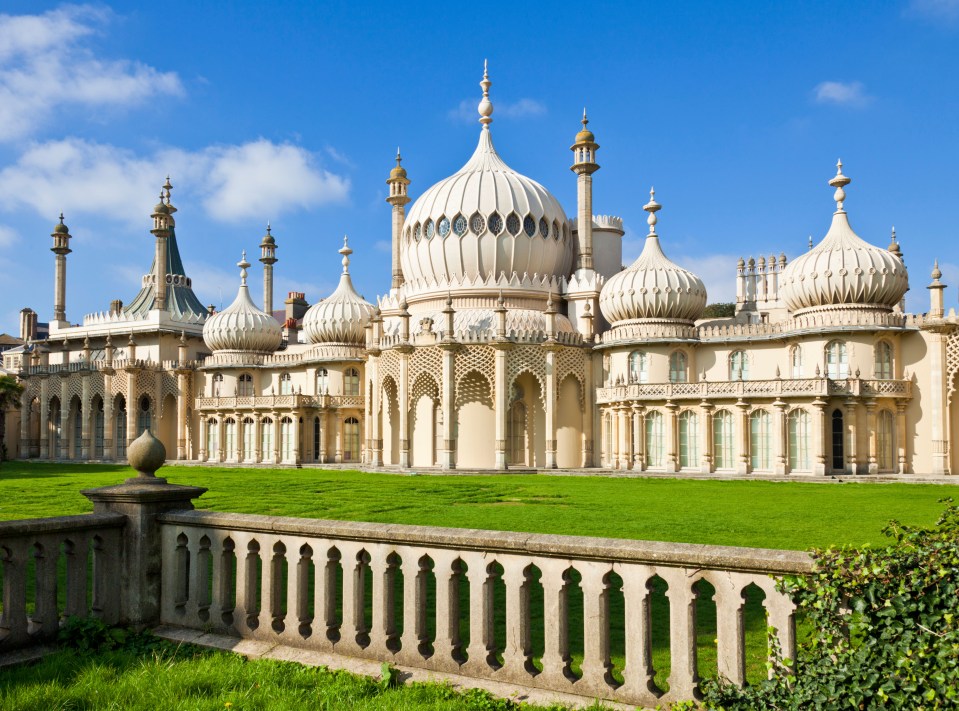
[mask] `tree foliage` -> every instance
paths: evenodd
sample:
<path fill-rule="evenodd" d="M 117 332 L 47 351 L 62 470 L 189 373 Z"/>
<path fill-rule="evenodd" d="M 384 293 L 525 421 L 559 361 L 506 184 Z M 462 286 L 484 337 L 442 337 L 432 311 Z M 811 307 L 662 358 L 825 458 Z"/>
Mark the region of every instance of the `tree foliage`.
<path fill-rule="evenodd" d="M 883 532 L 895 541 L 886 548 L 830 549 L 813 553 L 818 569 L 812 576 L 785 578 L 780 588 L 790 595 L 818 633 L 799 647 L 796 660 L 773 659 L 771 680 L 743 690 L 721 681 L 704 684 L 706 707 L 719 710 L 758 709 L 912 709 L 919 711 L 959 707 L 959 507 L 949 504 L 934 528 L 926 529 L 891 522 Z"/>
<path fill-rule="evenodd" d="M 0 375 L 0 463 L 6 458 L 6 446 L 4 441 L 6 424 L 6 410 L 19 406 L 19 398 L 23 391 L 23 387 L 16 378 L 6 375 Z"/>
<path fill-rule="evenodd" d="M 730 318 L 735 316 L 735 304 L 730 302 L 731 303 L 718 303 L 708 304 L 705 308 L 703 314 L 703 318 Z"/>

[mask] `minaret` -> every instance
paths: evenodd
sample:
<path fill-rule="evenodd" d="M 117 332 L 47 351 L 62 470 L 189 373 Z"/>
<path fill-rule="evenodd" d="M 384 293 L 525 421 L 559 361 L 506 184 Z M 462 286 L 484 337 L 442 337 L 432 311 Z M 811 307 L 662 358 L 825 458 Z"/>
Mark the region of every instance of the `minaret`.
<path fill-rule="evenodd" d="M 154 275 L 155 283 L 155 297 L 153 308 L 163 310 L 167 308 L 167 287 L 166 279 L 168 268 L 168 243 L 170 235 L 170 229 L 173 225 L 170 207 L 168 203 L 172 186 L 168 175 L 166 182 L 161 190 L 158 203 L 155 207 L 152 216 L 154 223 L 151 233 L 155 236 L 155 271 Z"/>
<path fill-rule="evenodd" d="M 890 252 L 900 259 L 900 261 L 904 261 L 903 258 L 903 254 L 901 250 L 901 247 L 897 239 L 895 227 L 893 226 L 891 230 L 891 240 L 890 244 L 887 249 Z"/>
<path fill-rule="evenodd" d="M 401 165 L 402 158 L 398 147 L 395 161 L 397 165 L 391 170 L 389 179 L 385 182 L 389 185 L 389 195 L 386 200 L 392 207 L 392 279 L 391 288 L 396 289 L 401 287 L 405 281 L 401 266 L 400 254 L 402 231 L 405 218 L 405 205 L 411 201 L 408 195 L 408 186 L 410 181 L 407 177 L 407 172 Z"/>
<path fill-rule="evenodd" d="M 587 129 L 588 121 L 585 107 L 582 120 L 583 128 L 576 136 L 571 149 L 574 154 L 574 162 L 570 169 L 577 174 L 577 226 L 578 240 L 576 260 L 576 269 L 593 270 L 592 239 L 592 174 L 601 167 L 595 162 L 595 154 L 599 147 L 595 142 L 593 133 Z"/>
<path fill-rule="evenodd" d="M 933 280 L 931 284 L 926 288 L 930 290 L 930 303 L 929 318 L 938 319 L 943 317 L 945 313 L 944 308 L 944 297 L 943 290 L 947 287 L 940 280 L 942 275 L 937 258 L 934 263 L 934 267 L 931 274 Z"/>
<path fill-rule="evenodd" d="M 59 326 L 66 326 L 65 301 L 66 275 L 66 255 L 72 252 L 69 246 L 71 236 L 68 228 L 64 222 L 64 217 L 61 211 L 59 223 L 55 226 L 51 236 L 53 240 L 53 246 L 51 250 L 55 255 L 55 280 L 54 313 L 53 320 Z"/>
<path fill-rule="evenodd" d="M 278 261 L 276 257 L 276 243 L 274 238 L 271 233 L 271 226 L 268 222 L 266 233 L 263 238 L 260 245 L 261 251 L 261 256 L 259 260 L 263 263 L 263 285 L 264 289 L 263 310 L 269 315 L 273 316 L 273 265 Z"/>

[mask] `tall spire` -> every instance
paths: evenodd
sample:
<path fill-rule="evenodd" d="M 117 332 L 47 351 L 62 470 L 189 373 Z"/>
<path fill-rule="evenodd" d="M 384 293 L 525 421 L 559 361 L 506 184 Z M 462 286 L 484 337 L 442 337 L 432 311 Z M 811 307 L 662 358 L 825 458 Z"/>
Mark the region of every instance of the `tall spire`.
<path fill-rule="evenodd" d="M 842 174 L 842 162 L 840 158 L 837 162 L 837 174 L 829 181 L 829 185 L 835 187 L 834 199 L 837 205 L 837 212 L 844 212 L 843 204 L 846 198 L 844 187 L 850 183 L 852 179 Z"/>
<path fill-rule="evenodd" d="M 348 236 L 344 234 L 343 243 L 343 247 L 338 252 L 343 255 L 342 263 L 343 267 L 343 274 L 348 276 L 349 272 L 348 268 L 350 260 L 349 257 L 354 251 L 348 246 Z"/>
<path fill-rule="evenodd" d="M 486 130 L 492 121 L 493 105 L 489 98 L 489 89 L 491 85 L 488 74 L 488 62 L 484 59 L 484 69 L 483 80 L 479 83 L 483 91 L 483 96 L 478 106 L 478 111 L 480 115 L 479 121 Z"/>
<path fill-rule="evenodd" d="M 241 282 L 241 287 L 247 287 L 247 281 L 248 269 L 251 265 L 246 258 L 246 250 L 243 249 L 241 259 L 236 265 L 240 268 Z"/>
<path fill-rule="evenodd" d="M 642 208 L 650 214 L 647 220 L 649 227 L 649 233 L 646 237 L 657 237 L 656 229 L 655 227 L 658 221 L 656 214 L 662 207 L 659 203 L 655 201 L 655 190 L 651 186 L 650 193 L 650 201 L 642 207 Z"/>

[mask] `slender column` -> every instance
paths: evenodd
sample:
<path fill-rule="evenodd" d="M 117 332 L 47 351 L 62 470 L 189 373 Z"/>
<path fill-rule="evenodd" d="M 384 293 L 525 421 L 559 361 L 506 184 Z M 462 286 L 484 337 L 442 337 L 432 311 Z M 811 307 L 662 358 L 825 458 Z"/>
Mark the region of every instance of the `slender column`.
<path fill-rule="evenodd" d="M 678 406 L 672 402 L 667 402 L 665 406 L 667 410 L 666 421 L 666 444 L 665 470 L 668 472 L 676 472 L 678 468 L 677 444 L 678 440 Z"/>
<path fill-rule="evenodd" d="M 49 385 L 50 381 L 48 376 L 41 376 L 39 418 L 40 422 L 39 431 L 39 458 L 46 459 L 51 457 L 49 446 L 50 442 L 49 399 Z"/>
<path fill-rule="evenodd" d="M 576 687 L 583 686 L 591 695 L 602 696 L 608 694 L 612 683 L 609 641 L 609 585 L 607 579 L 609 568 L 607 564 L 595 563 L 588 563 L 581 566 L 584 615 L 584 653 L 581 667 L 582 677 Z"/>
<path fill-rule="evenodd" d="M 396 641 L 395 609 L 394 590 L 396 567 L 390 558 L 391 550 L 387 546 L 379 545 L 371 547 L 370 574 L 372 578 L 372 615 L 370 627 L 370 650 L 374 656 L 381 655 L 388 658 L 392 654 L 391 647 Z"/>
<path fill-rule="evenodd" d="M 300 417 L 298 413 L 294 412 L 292 416 L 293 462 L 298 465 L 302 462 L 302 458 L 300 449 L 301 445 L 300 429 L 301 429 Z"/>
<path fill-rule="evenodd" d="M 450 347 L 443 349 L 441 395 L 441 404 L 443 420 L 443 448 L 441 452 L 441 468 L 446 469 L 454 469 L 456 465 L 456 441 L 454 437 L 454 422 L 455 414 L 454 410 L 455 396 L 455 349 Z"/>
<path fill-rule="evenodd" d="M 713 426 L 712 415 L 713 405 L 704 399 L 700 406 L 702 427 L 700 428 L 702 433 L 702 472 L 709 473 L 713 471 Z"/>
<path fill-rule="evenodd" d="M 716 580 L 716 593 L 715 597 L 717 633 L 717 658 L 719 675 L 741 687 L 745 682 L 745 636 L 743 611 L 745 602 L 742 596 L 738 579 L 731 573 Z"/>
<path fill-rule="evenodd" d="M 773 403 L 774 414 L 773 415 L 773 430 L 772 434 L 773 440 L 774 472 L 777 475 L 782 476 L 787 473 L 786 465 L 785 428 L 785 403 L 777 398 Z"/>
<path fill-rule="evenodd" d="M 29 639 L 27 610 L 26 612 L 27 564 L 29 552 L 28 543 L 25 539 L 14 540 L 8 543 L 5 550 L 0 550 L 3 554 L 4 589 L 3 594 L 3 624 L 6 629 L 5 643 L 12 646 L 25 643 Z"/>
<path fill-rule="evenodd" d="M 492 671 L 496 650 L 493 629 L 494 619 L 493 576 L 489 571 L 490 563 L 483 554 L 466 554 L 465 558 L 468 566 L 467 575 L 470 587 L 469 634 L 468 659 L 463 668 L 465 673 L 486 676 Z"/>
<path fill-rule="evenodd" d="M 950 474 L 948 434 L 949 430 L 946 372 L 945 368 L 947 341 L 945 334 L 936 332 L 929 341 L 930 375 L 930 404 L 932 451 L 932 474 Z"/>
<path fill-rule="evenodd" d="M 373 383 L 372 392 L 367 394 L 372 400 L 372 413 L 370 417 L 371 447 L 371 465 L 378 467 L 383 466 L 383 458 L 381 399 L 382 389 L 379 377 L 379 356 L 370 358 L 371 382 Z M 317 452 L 314 457 L 319 457 Z"/>
<path fill-rule="evenodd" d="M 699 680 L 696 651 L 696 625 L 695 594 L 690 586 L 686 571 L 679 569 L 674 569 L 665 575 L 668 585 L 667 596 L 669 600 L 671 672 L 669 678 L 669 697 L 676 700 L 696 698 Z"/>
<path fill-rule="evenodd" d="M 557 453 L 556 414 L 556 352 L 551 347 L 546 353 L 545 371 L 546 375 L 546 398 L 545 417 L 546 439 L 546 459 L 545 464 L 546 468 L 557 468 L 556 457 Z"/>
<path fill-rule="evenodd" d="M 226 418 L 226 414 L 222 413 L 218 413 L 217 436 L 217 462 L 226 462 L 226 443 L 225 430 L 226 426 L 225 422 Z M 278 436 L 276 440 L 280 440 Z"/>
<path fill-rule="evenodd" d="M 187 459 L 187 412 L 189 385 L 188 374 L 180 371 L 177 375 L 178 386 L 177 403 L 177 459 L 182 460 Z"/>
<path fill-rule="evenodd" d="M 91 451 L 91 426 L 93 422 L 93 415 L 91 406 L 90 391 L 90 378 L 89 373 L 85 373 L 82 377 L 81 404 L 81 451 L 75 454 L 80 459 L 86 461 L 90 459 Z"/>
<path fill-rule="evenodd" d="M 58 438 L 58 459 L 69 459 L 69 453 L 70 439 L 69 434 L 71 423 L 68 383 L 69 376 L 63 373 L 60 378 L 60 432 Z"/>
<path fill-rule="evenodd" d="M 627 565 L 618 569 L 622 578 L 625 607 L 625 669 L 626 677 L 621 691 L 626 697 L 647 696 L 655 689 L 652 659 L 650 591 L 648 584 L 651 574 L 646 566 Z"/>
<path fill-rule="evenodd" d="M 737 472 L 739 474 L 747 474 L 750 470 L 750 450 L 749 423 L 749 407 L 741 398 L 737 403 L 737 408 L 739 415 L 739 425 L 738 423 L 739 438 Z"/>
<path fill-rule="evenodd" d="M 436 590 L 436 615 L 435 638 L 433 645 L 434 653 L 430 660 L 435 669 L 447 671 L 458 671 L 461 659 L 461 645 L 459 625 L 459 587 L 463 579 L 456 552 L 437 549 L 431 553 L 434 559 L 434 567 Z"/>
<path fill-rule="evenodd" d="M 907 442 L 906 403 L 898 400 L 896 404 L 897 415 L 896 438 L 898 457 L 898 474 L 904 474 L 908 472 L 906 442 Z"/>
<path fill-rule="evenodd" d="M 364 601 L 366 564 L 359 559 L 360 549 L 359 545 L 339 544 L 342 555 L 342 622 L 340 632 L 340 639 L 336 644 L 336 651 L 356 656 L 361 653 L 360 636 L 365 633 L 364 614 Z"/>
<path fill-rule="evenodd" d="M 132 369 L 126 371 L 127 383 L 126 415 L 127 419 L 126 428 L 126 451 L 129 451 L 129 446 L 141 433 L 137 432 L 137 423 L 138 395 L 136 387 L 136 370 Z"/>
<path fill-rule="evenodd" d="M 586 351 L 585 364 L 583 402 L 583 467 L 594 467 L 593 440 L 593 419 L 595 415 L 595 395 L 593 385 L 593 370 L 597 358 L 602 356 L 593 357 L 591 351 Z"/>
<path fill-rule="evenodd" d="M 571 671 L 571 658 L 569 646 L 568 595 L 568 585 L 566 577 L 567 563 L 556 559 L 545 559 L 538 562 L 542 570 L 541 582 L 543 589 L 544 619 L 551 621 L 544 625 L 544 649 L 542 659 L 542 681 L 544 686 L 561 689 L 564 682 L 569 683 L 575 678 Z"/>
<path fill-rule="evenodd" d="M 632 448 L 633 458 L 632 469 L 639 471 L 643 469 L 643 447 L 644 443 L 642 421 L 642 407 L 636 404 L 632 404 L 632 411 L 631 425 L 632 429 Z"/>
<path fill-rule="evenodd" d="M 402 468 L 408 468 L 410 464 L 409 437 L 409 384 L 408 380 L 409 374 L 409 347 L 399 349 L 399 382 L 398 386 L 400 446 L 399 463 Z"/>
<path fill-rule="evenodd" d="M 858 430 L 857 426 L 858 412 L 858 403 L 853 399 L 847 399 L 845 403 L 846 448 L 846 470 L 848 474 L 853 475 L 858 474 L 859 468 L 857 449 Z"/>
<path fill-rule="evenodd" d="M 199 461 L 206 461 L 209 455 L 207 449 L 209 437 L 209 425 L 208 418 L 205 414 L 200 416 L 200 432 L 199 455 Z"/>
<path fill-rule="evenodd" d="M 620 456 L 619 415 L 618 410 L 613 406 L 608 409 L 609 416 L 607 419 L 607 425 L 610 429 L 606 438 L 610 441 L 611 451 L 609 454 L 611 468 L 616 469 L 620 469 Z"/>
<path fill-rule="evenodd" d="M 766 598 L 763 604 L 766 609 L 769 626 L 775 629 L 779 644 L 782 657 L 786 659 L 796 659 L 795 605 L 788 596 L 764 588 Z"/>
<path fill-rule="evenodd" d="M 331 550 L 327 544 L 320 544 L 313 551 L 315 575 L 314 594 L 314 616 L 312 628 L 311 644 L 324 651 L 329 651 L 333 649 L 334 628 L 336 611 L 335 606 L 336 601 L 334 590 L 336 583 L 336 560 L 331 554 Z"/>
<path fill-rule="evenodd" d="M 334 411 L 335 435 L 335 444 L 334 463 L 343 463 L 343 417 L 339 411 Z"/>
<path fill-rule="evenodd" d="M 327 463 L 327 442 L 328 434 L 329 412 L 328 410 L 324 409 L 321 414 L 321 425 L 320 448 L 319 458 L 322 463 Z"/>
<path fill-rule="evenodd" d="M 30 444 L 29 439 L 30 433 L 31 405 L 28 393 L 25 389 L 20 397 L 20 459 L 28 459 L 30 456 Z"/>
<path fill-rule="evenodd" d="M 273 422 L 273 435 L 272 442 L 273 450 L 272 455 L 274 463 L 279 463 L 281 459 L 282 423 L 280 414 L 274 411 L 271 415 Z"/>
<path fill-rule="evenodd" d="M 617 415 L 618 424 L 617 428 L 619 443 L 619 468 L 624 470 L 629 469 L 631 458 L 629 444 L 629 438 L 630 430 L 627 418 L 627 409 L 624 405 L 618 408 Z"/>
<path fill-rule="evenodd" d="M 813 474 L 818 475 L 825 475 L 826 471 L 826 445 L 825 408 L 826 402 L 817 398 L 813 403 L 813 432 L 812 432 L 814 451 Z"/>
<path fill-rule="evenodd" d="M 878 448 L 878 438 L 876 408 L 876 404 L 875 400 L 868 400 L 866 403 L 868 426 L 868 474 L 878 474 L 877 452 Z"/>
<path fill-rule="evenodd" d="M 55 636 L 59 628 L 59 618 L 57 608 L 57 563 L 60 552 L 59 543 L 51 541 L 48 545 L 42 545 L 33 551 L 35 562 L 35 581 L 36 587 L 34 592 L 35 608 L 32 618 L 33 634 L 39 633 L 49 639 Z"/>
<path fill-rule="evenodd" d="M 495 463 L 497 469 L 504 470 L 508 469 L 506 444 L 508 394 L 508 385 L 506 379 L 507 344 L 493 344 L 496 349 L 495 354 L 494 398 L 495 404 Z"/>
<path fill-rule="evenodd" d="M 427 577 L 429 571 L 425 557 L 420 557 L 416 550 L 405 550 L 403 556 L 403 632 L 401 642 L 401 650 L 397 657 L 399 661 L 407 663 L 422 663 L 424 656 L 421 648 L 427 641 L 426 629 Z"/>

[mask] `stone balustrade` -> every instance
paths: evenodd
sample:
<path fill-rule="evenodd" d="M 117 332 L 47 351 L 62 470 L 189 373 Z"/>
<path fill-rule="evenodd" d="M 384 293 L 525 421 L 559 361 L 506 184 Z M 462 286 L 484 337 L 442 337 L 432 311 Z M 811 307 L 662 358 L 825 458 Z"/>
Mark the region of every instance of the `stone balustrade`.
<path fill-rule="evenodd" d="M 109 624 L 118 623 L 120 613 L 120 590 L 116 583 L 120 570 L 120 535 L 127 518 L 119 514 L 99 513 L 87 515 L 0 522 L 0 558 L 2 562 L 2 592 L 3 608 L 0 620 L 0 651 L 56 639 L 62 617 L 94 615 Z M 65 606 L 59 607 L 60 585 L 65 585 Z M 65 561 L 65 574 L 60 575 L 61 555 Z"/>
<path fill-rule="evenodd" d="M 794 604 L 775 588 L 774 575 L 810 573 L 813 563 L 805 553 L 698 545 L 286 518 L 193 511 L 160 514 L 162 557 L 161 620 L 163 624 L 428 670 L 435 675 L 451 674 L 648 707 L 698 696 L 696 617 L 698 580 L 708 581 L 716 590 L 718 672 L 735 683 L 744 684 L 746 659 L 743 613 L 746 587 L 757 586 L 765 596 L 763 604 L 785 657 L 795 656 Z M 667 585 L 670 669 L 666 693 L 655 686 L 651 643 L 653 582 Z M 612 675 L 610 596 L 620 580 L 625 608 L 625 663 L 620 684 Z M 569 592 L 577 583 L 582 593 L 583 655 L 580 675 L 572 673 Z M 542 585 L 543 653 L 537 666 L 533 657 L 531 587 Z M 505 617 L 505 644 L 497 645 L 494 622 Z M 505 598 L 494 595 L 495 588 L 505 586 Z M 467 644 L 460 634 L 461 626 L 469 631 Z M 460 600 L 468 594 L 469 603 L 461 609 Z"/>
<path fill-rule="evenodd" d="M 366 399 L 361 395 L 322 395 L 286 394 L 284 395 L 250 396 L 206 396 L 196 398 L 195 407 L 198 411 L 206 411 L 258 409 L 270 411 L 280 409 L 315 408 L 321 409 L 336 408 L 350 408 L 363 409 Z"/>
<path fill-rule="evenodd" d="M 837 396 L 907 398 L 912 396 L 912 380 L 894 379 L 889 380 L 856 378 L 836 379 L 821 377 L 814 378 L 719 381 L 707 381 L 691 383 L 633 383 L 604 387 L 597 390 L 596 404 L 605 404 L 638 400 L 691 400 L 736 399 L 744 397 L 800 398 Z"/>

